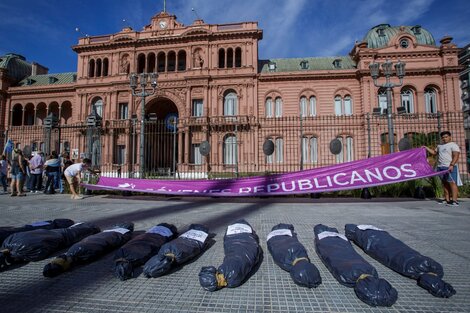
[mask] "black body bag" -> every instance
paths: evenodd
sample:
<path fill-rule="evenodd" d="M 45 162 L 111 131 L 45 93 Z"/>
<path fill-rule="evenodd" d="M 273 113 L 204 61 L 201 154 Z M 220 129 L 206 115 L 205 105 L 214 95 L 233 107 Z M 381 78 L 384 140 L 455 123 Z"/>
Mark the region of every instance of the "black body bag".
<path fill-rule="evenodd" d="M 165 223 L 161 223 L 153 227 L 146 232 L 135 237 L 119 249 L 116 252 L 114 256 L 114 272 L 115 276 L 122 280 L 125 280 L 133 277 L 135 268 L 144 264 L 153 256 L 157 254 L 163 244 L 173 239 L 177 234 L 177 228 L 173 225 Z"/>
<path fill-rule="evenodd" d="M 149 259 L 144 265 L 143 272 L 146 277 L 158 277 L 163 275 L 170 271 L 174 265 L 180 265 L 196 257 L 203 252 L 207 245 L 209 233 L 208 232 L 208 228 L 199 224 L 191 224 L 188 230 L 175 239 L 164 244 L 159 250 L 158 254 Z"/>
<path fill-rule="evenodd" d="M 360 300 L 371 306 L 391 306 L 397 301 L 397 291 L 385 279 L 379 278 L 376 269 L 357 253 L 344 235 L 338 233 L 337 228 L 331 228 L 321 224 L 314 226 L 315 248 L 322 261 L 339 283 L 348 287 L 352 287 Z"/>
<path fill-rule="evenodd" d="M 55 219 L 53 220 L 43 221 L 39 221 L 19 227 L 0 227 L 0 244 L 9 236 L 14 233 L 22 232 L 27 231 L 39 229 L 52 229 L 65 228 L 70 226 L 74 224 L 74 221 L 69 219 Z"/>
<path fill-rule="evenodd" d="M 206 290 L 211 291 L 215 291 L 224 287 L 234 288 L 240 286 L 252 273 L 262 256 L 262 250 L 259 245 L 259 239 L 249 223 L 244 220 L 240 220 L 235 223 L 228 226 L 224 238 L 224 260 L 217 270 L 214 266 L 202 267 L 199 276 L 200 285 Z"/>
<path fill-rule="evenodd" d="M 101 230 L 96 225 L 89 223 L 78 223 L 66 228 L 48 230 L 41 229 L 18 233 L 13 234 L 6 238 L 2 245 L 0 259 L 0 270 L 14 263 L 43 260 L 53 253 L 70 246 L 88 236 L 99 232 Z"/>
<path fill-rule="evenodd" d="M 444 273 L 442 265 L 430 258 L 422 255 L 401 241 L 395 238 L 385 231 L 379 229 L 371 225 L 365 225 L 345 224 L 345 231 L 346 236 L 372 257 L 384 265 L 397 272 L 403 275 L 417 280 L 418 285 L 427 290 L 434 296 L 446 298 L 450 297 L 456 293 L 453 287 L 449 284 L 442 280 Z"/>
<path fill-rule="evenodd" d="M 272 228 L 272 232 L 267 235 L 267 241 L 268 249 L 277 265 L 289 273 L 294 282 L 298 285 L 310 288 L 315 287 L 321 284 L 321 276 L 316 266 L 311 263 L 306 250 L 304 246 L 300 243 L 294 230 L 294 226 L 290 224 L 286 224 L 280 223 Z"/>
<path fill-rule="evenodd" d="M 134 227 L 134 223 L 122 223 L 116 225 L 110 229 L 105 230 L 99 233 L 91 235 L 72 245 L 67 252 L 56 257 L 50 263 L 46 264 L 43 270 L 43 275 L 46 277 L 54 277 L 68 270 L 78 264 L 85 264 L 94 261 L 111 250 L 121 246 L 125 243 L 130 240 Z"/>

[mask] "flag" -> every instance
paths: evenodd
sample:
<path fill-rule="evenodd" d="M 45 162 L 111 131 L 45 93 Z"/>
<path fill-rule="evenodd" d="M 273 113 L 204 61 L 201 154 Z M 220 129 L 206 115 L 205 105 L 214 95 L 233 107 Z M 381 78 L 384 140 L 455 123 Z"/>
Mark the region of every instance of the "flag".
<path fill-rule="evenodd" d="M 14 145 L 13 141 L 10 139 L 8 139 L 4 149 L 4 152 L 9 153 L 13 151 Z"/>

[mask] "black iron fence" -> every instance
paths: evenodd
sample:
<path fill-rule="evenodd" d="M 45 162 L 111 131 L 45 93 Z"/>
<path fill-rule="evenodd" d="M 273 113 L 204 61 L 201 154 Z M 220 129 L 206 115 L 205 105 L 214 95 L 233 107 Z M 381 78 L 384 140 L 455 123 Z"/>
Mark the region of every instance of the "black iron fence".
<path fill-rule="evenodd" d="M 390 150 L 388 131 L 389 123 L 393 123 L 395 151 L 426 145 L 434 148 L 439 142 L 439 132 L 446 130 L 452 131 L 454 141 L 463 149 L 459 162 L 461 174 L 467 177 L 468 166 L 462 112 L 440 114 L 394 114 L 391 119 L 384 115 L 323 116 L 311 117 L 256 118 L 252 116 L 193 117 L 179 120 L 176 124 L 158 120 L 145 120 L 144 153 L 144 177 L 164 179 L 224 178 L 289 172 L 320 167 L 387 154 Z M 94 167 L 99 168 L 105 176 L 139 177 L 140 169 L 139 145 L 141 124 L 139 120 L 113 120 L 102 123 L 79 123 L 70 125 L 36 126 L 14 126 L 9 129 L 8 137 L 24 147 L 29 146 L 31 151 L 68 151 L 73 159 L 88 157 L 92 159 Z"/>

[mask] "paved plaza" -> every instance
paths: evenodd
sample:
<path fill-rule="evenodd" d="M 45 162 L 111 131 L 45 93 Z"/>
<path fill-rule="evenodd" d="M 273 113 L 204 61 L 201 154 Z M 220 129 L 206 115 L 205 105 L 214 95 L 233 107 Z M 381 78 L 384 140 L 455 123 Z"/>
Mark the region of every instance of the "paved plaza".
<path fill-rule="evenodd" d="M 10 313 L 55 312 L 172 312 L 176 313 L 191 312 L 274 312 L 470 312 L 470 199 L 464 199 L 459 207 L 445 207 L 432 200 L 352 199 L 269 198 L 259 199 L 187 198 L 144 196 L 125 197 L 106 195 L 91 196 L 79 201 L 71 201 L 68 195 L 29 194 L 22 198 L 0 195 L 0 226 L 19 226 L 33 221 L 60 218 L 94 222 L 103 228 L 122 221 L 134 221 L 136 231 L 143 231 L 160 222 L 173 223 L 182 231 L 192 223 L 205 223 L 215 235 L 215 243 L 194 261 L 163 277 L 147 279 L 143 275 L 123 282 L 114 277 L 112 271 L 113 252 L 88 265 L 77 267 L 55 278 L 45 278 L 42 274 L 43 267 L 50 259 L 31 263 L 0 273 L 0 312 Z M 315 252 L 313 238 L 313 226 L 320 223 L 337 228 L 343 233 L 345 223 L 372 224 L 387 231 L 417 250 L 441 263 L 445 272 L 444 280 L 452 284 L 458 293 L 449 299 L 435 298 L 418 286 L 414 280 L 402 276 L 381 265 L 355 246 L 356 250 L 377 268 L 379 275 L 387 280 L 399 291 L 398 301 L 391 308 L 373 308 L 360 301 L 352 289 L 339 284 L 328 271 Z M 223 235 L 227 226 L 240 218 L 245 218 L 259 235 L 264 257 L 258 269 L 246 283 L 237 288 L 226 288 L 212 293 L 203 290 L 199 285 L 198 274 L 202 266 L 219 266 L 223 260 Z M 319 269 L 323 282 L 317 289 L 308 289 L 295 285 L 288 274 L 275 265 L 267 249 L 266 236 L 274 225 L 281 222 L 293 224 L 301 242 L 306 246 L 311 260 Z"/>

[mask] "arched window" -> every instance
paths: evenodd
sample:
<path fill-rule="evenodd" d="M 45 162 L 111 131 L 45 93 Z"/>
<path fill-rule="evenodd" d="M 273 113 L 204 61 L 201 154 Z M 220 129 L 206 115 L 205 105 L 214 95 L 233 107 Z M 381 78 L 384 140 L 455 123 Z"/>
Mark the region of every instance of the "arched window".
<path fill-rule="evenodd" d="M 103 63 L 103 76 L 106 76 L 104 77 L 108 76 L 109 72 L 108 73 L 109 62 L 107 58 L 104 58 Z"/>
<path fill-rule="evenodd" d="M 336 155 L 336 162 L 338 163 L 349 162 L 354 160 L 354 145 L 353 138 L 350 136 L 346 136 L 345 138 L 341 136 L 337 137 L 337 139 L 341 142 L 342 146 L 341 152 L 340 153 Z"/>
<path fill-rule="evenodd" d="M 316 102 L 316 98 L 315 96 L 311 96 L 309 100 L 311 101 L 309 101 L 310 107 L 310 112 L 309 116 L 313 116 L 312 117 L 317 115 Z"/>
<path fill-rule="evenodd" d="M 426 88 L 425 91 L 425 107 L 426 113 L 437 113 L 437 98 L 435 89 L 431 88 Z"/>
<path fill-rule="evenodd" d="M 143 73 L 145 70 L 145 62 L 146 64 L 145 55 L 143 54 L 139 54 L 137 61 L 138 65 L 138 70 L 137 68 L 138 73 Z"/>
<path fill-rule="evenodd" d="M 380 109 L 380 114 L 385 114 L 387 109 L 387 96 L 386 91 L 384 88 L 380 88 L 378 92 L 378 106 Z"/>
<path fill-rule="evenodd" d="M 95 73 L 95 60 L 93 59 L 92 58 L 89 62 L 89 67 L 88 76 L 90 77 L 94 77 Z"/>
<path fill-rule="evenodd" d="M 159 52 L 157 56 L 157 71 L 160 72 L 165 72 L 166 66 L 166 56 L 164 52 Z"/>
<path fill-rule="evenodd" d="M 302 118 L 307 117 L 308 112 L 307 105 L 307 98 L 304 96 L 303 95 L 300 99 L 300 115 Z"/>
<path fill-rule="evenodd" d="M 147 72 L 150 73 L 155 72 L 155 70 L 156 58 L 154 53 L 149 53 L 147 57 Z"/>
<path fill-rule="evenodd" d="M 237 47 L 235 50 L 235 67 L 241 67 L 242 63 L 242 51 L 240 47 Z"/>
<path fill-rule="evenodd" d="M 237 95 L 236 93 L 232 91 L 227 93 L 224 98 L 224 106 L 223 108 L 224 116 L 233 116 L 238 114 L 238 100 Z"/>
<path fill-rule="evenodd" d="M 174 51 L 170 51 L 168 54 L 168 60 L 167 71 L 172 72 L 174 72 L 176 69 L 176 53 Z"/>
<path fill-rule="evenodd" d="M 101 59 L 97 59 L 96 62 L 96 77 L 101 77 L 102 75 L 102 63 Z"/>
<path fill-rule="evenodd" d="M 276 163 L 283 163 L 284 158 L 283 157 L 283 150 L 284 152 L 283 145 L 283 139 L 282 137 L 278 137 L 275 141 L 275 157 Z"/>
<path fill-rule="evenodd" d="M 98 116 L 103 117 L 103 102 L 101 98 L 98 97 L 93 100 L 91 109 L 91 113 L 95 112 Z"/>
<path fill-rule="evenodd" d="M 232 68 L 234 63 L 233 64 L 233 59 L 234 55 L 233 50 L 232 48 L 228 48 L 227 51 L 227 68 Z"/>
<path fill-rule="evenodd" d="M 233 134 L 228 134 L 224 137 L 223 150 L 223 161 L 225 165 L 235 165 L 237 162 L 237 139 L 235 135 Z"/>
<path fill-rule="evenodd" d="M 309 147 L 310 149 L 310 163 L 317 163 L 318 161 L 318 138 L 316 137 L 311 137 L 309 141 L 310 145 Z"/>
<path fill-rule="evenodd" d="M 349 96 L 345 96 L 343 101 L 344 107 L 344 114 L 348 116 L 352 115 L 352 100 L 350 96 L 348 95 Z"/>
<path fill-rule="evenodd" d="M 300 99 L 300 113 L 301 117 L 305 117 L 309 116 L 311 117 L 316 116 L 316 98 L 315 96 L 311 96 L 307 103 L 307 99 L 304 95 Z"/>
<path fill-rule="evenodd" d="M 270 155 L 266 156 L 266 163 L 268 164 L 279 163 L 283 163 L 284 158 L 283 157 L 283 150 L 284 152 L 283 143 L 283 139 L 282 137 L 279 137 L 275 138 L 266 138 L 274 143 L 274 152 Z"/>
<path fill-rule="evenodd" d="M 185 71 L 186 69 L 186 51 L 182 50 L 181 49 L 178 53 L 178 71 Z"/>
<path fill-rule="evenodd" d="M 272 118 L 273 116 L 273 106 L 272 97 L 271 99 L 270 97 L 266 99 L 265 106 L 265 117 L 268 118 Z"/>
<path fill-rule="evenodd" d="M 318 162 L 318 141 L 317 137 L 314 136 L 310 137 L 304 136 L 302 139 L 302 155 L 304 163 L 309 163 L 314 164 Z"/>
<path fill-rule="evenodd" d="M 34 125 L 35 109 L 33 104 L 32 103 L 28 103 L 24 108 L 23 117 L 24 115 L 23 121 L 23 125 Z"/>
<path fill-rule="evenodd" d="M 337 95 L 334 100 L 334 105 L 335 115 L 339 116 L 344 115 L 348 116 L 353 114 L 352 113 L 352 101 L 351 97 L 347 94 L 343 99 L 341 96 Z"/>
<path fill-rule="evenodd" d="M 406 113 L 414 113 L 414 103 L 413 92 L 411 89 L 407 88 L 403 88 L 401 92 L 401 106 L 405 108 L 406 109 Z"/>
<path fill-rule="evenodd" d="M 21 126 L 23 122 L 23 108 L 21 104 L 15 104 L 12 111 L 12 118 L 11 120 L 12 126 Z"/>
<path fill-rule="evenodd" d="M 335 114 L 337 116 L 341 116 L 343 114 L 342 105 L 342 100 L 340 96 L 336 96 L 334 100 L 334 104 Z"/>
<path fill-rule="evenodd" d="M 282 98 L 278 97 L 275 100 L 275 117 L 282 117 Z"/>
<path fill-rule="evenodd" d="M 219 53 L 218 58 L 219 56 L 218 60 L 219 58 L 218 67 L 221 68 L 225 68 L 225 50 L 221 48 L 220 50 L 219 48 Z"/>
<path fill-rule="evenodd" d="M 345 146 L 346 154 L 346 162 L 349 162 L 354 160 L 353 149 L 353 138 L 349 136 L 347 137 L 346 138 L 346 148 Z"/>

